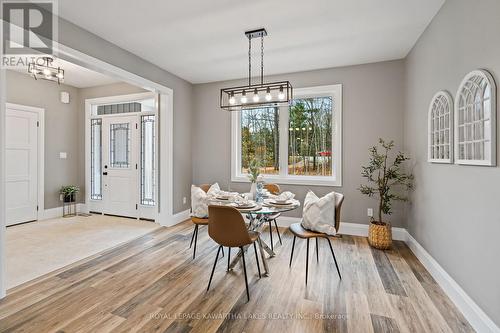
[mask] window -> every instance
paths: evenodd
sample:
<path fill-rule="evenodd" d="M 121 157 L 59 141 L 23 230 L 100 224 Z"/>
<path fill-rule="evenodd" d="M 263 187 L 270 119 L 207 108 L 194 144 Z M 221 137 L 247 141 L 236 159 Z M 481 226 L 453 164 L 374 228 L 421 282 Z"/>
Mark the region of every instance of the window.
<path fill-rule="evenodd" d="M 119 124 L 111 124 L 110 127 L 111 138 L 110 151 L 110 162 L 111 168 L 129 168 L 130 142 L 130 134 L 129 123 L 121 123 Z"/>
<path fill-rule="evenodd" d="M 247 175 L 248 165 L 254 158 L 258 160 L 261 166 L 261 171 L 265 180 L 285 184 L 297 184 L 341 186 L 341 127 L 342 85 L 337 85 L 297 89 L 294 90 L 294 98 L 288 107 L 275 107 L 244 110 L 232 113 L 232 181 L 248 181 Z"/>
<path fill-rule="evenodd" d="M 457 92 L 455 110 L 456 114 L 455 145 L 457 164 L 464 164 L 494 166 L 496 163 L 496 140 L 495 136 L 496 126 L 496 90 L 495 83 L 492 76 L 486 71 L 482 70 L 475 70 L 466 75 L 461 84 Z"/>
<path fill-rule="evenodd" d="M 248 170 L 249 163 L 255 158 L 260 162 L 262 174 L 279 174 L 279 108 L 265 108 L 263 109 L 253 109 L 241 111 L 241 120 L 240 124 L 241 132 L 241 173 L 246 174 Z"/>
<path fill-rule="evenodd" d="M 155 133 L 155 115 L 141 116 L 141 204 L 151 206 L 155 205 L 155 142 L 156 138 Z"/>
<path fill-rule="evenodd" d="M 429 162 L 440 163 L 451 163 L 453 152 L 452 146 L 453 134 L 453 106 L 452 97 L 445 91 L 440 91 L 432 98 L 429 110 L 429 124 L 428 122 L 429 139 L 428 146 L 429 144 L 428 158 Z"/>
<path fill-rule="evenodd" d="M 92 119 L 91 122 L 91 200 L 102 200 L 102 119 Z"/>

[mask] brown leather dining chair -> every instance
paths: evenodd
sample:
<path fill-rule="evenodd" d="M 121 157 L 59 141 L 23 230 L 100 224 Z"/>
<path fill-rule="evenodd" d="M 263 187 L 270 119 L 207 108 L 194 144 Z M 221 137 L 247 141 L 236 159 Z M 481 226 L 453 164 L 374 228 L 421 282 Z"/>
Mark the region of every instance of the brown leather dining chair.
<path fill-rule="evenodd" d="M 295 223 L 290 225 L 289 229 L 294 236 L 293 241 L 289 266 L 291 267 L 292 262 L 295 243 L 297 237 L 307 240 L 306 251 L 306 273 L 305 280 L 306 286 L 308 281 L 308 271 L 309 249 L 309 240 L 314 237 L 316 241 L 316 258 L 319 263 L 318 238 L 323 238 L 327 239 L 335 264 L 340 280 L 341 278 L 341 274 L 339 268 L 331 242 L 327 234 L 314 231 L 308 230 L 302 227 L 301 223 Z M 335 193 L 335 228 L 338 233 L 340 223 L 341 207 L 344 200 L 344 195 L 339 193 Z"/>
<path fill-rule="evenodd" d="M 265 218 L 269 225 L 269 229 L 271 250 L 275 251 L 274 250 L 274 246 L 272 232 L 272 222 L 274 222 L 275 227 L 279 240 L 280 244 L 282 244 L 281 236 L 279 230 L 277 223 L 277 219 L 282 214 L 278 213 L 277 213 L 266 216 L 265 217 Z M 278 184 L 268 183 L 264 184 L 264 188 L 270 192 L 270 193 L 275 195 L 279 195 L 281 192 L 280 188 Z"/>
<path fill-rule="evenodd" d="M 191 240 L 190 247 L 188 248 L 192 248 L 193 242 L 194 240 L 193 259 L 195 259 L 198 234 L 199 226 L 204 226 L 208 225 L 209 219 L 207 218 L 200 218 L 192 216 L 191 219 L 192 223 L 194 224 L 194 228 Z M 206 194 L 209 190 L 211 186 L 211 184 L 202 184 L 198 186 L 203 190 Z"/>
<path fill-rule="evenodd" d="M 232 247 L 241 249 L 247 297 L 248 301 L 250 300 L 247 275 L 245 259 L 245 251 L 244 246 L 253 244 L 259 276 L 260 279 L 261 275 L 256 243 L 259 237 L 259 233 L 254 231 L 249 231 L 241 214 L 236 208 L 224 206 L 209 205 L 209 218 L 208 231 L 209 235 L 214 241 L 220 245 L 218 249 L 217 254 L 210 277 L 207 290 L 209 290 L 221 249 L 225 246 L 229 248 L 228 263 L 228 270 L 230 259 L 230 251 Z"/>

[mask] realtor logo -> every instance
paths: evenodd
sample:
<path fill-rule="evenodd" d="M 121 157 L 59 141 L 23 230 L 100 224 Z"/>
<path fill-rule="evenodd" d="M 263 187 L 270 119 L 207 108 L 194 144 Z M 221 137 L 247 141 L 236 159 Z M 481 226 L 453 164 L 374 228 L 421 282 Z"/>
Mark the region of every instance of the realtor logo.
<path fill-rule="evenodd" d="M 57 16 L 53 14 L 56 7 L 54 1 L 24 1 L 2 0 L 3 37 L 3 55 L 22 55 L 39 53 L 48 54 L 53 54 L 53 42 L 56 36 L 56 32 Z"/>

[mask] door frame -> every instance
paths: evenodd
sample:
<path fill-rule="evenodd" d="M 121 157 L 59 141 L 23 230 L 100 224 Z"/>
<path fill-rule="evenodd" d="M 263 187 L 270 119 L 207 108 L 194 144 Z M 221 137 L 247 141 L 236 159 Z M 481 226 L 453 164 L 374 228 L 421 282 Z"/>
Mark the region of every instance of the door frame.
<path fill-rule="evenodd" d="M 91 119 L 117 118 L 123 116 L 136 116 L 140 119 L 141 115 L 155 115 L 157 120 L 159 119 L 159 112 L 160 106 L 157 107 L 154 113 L 148 112 L 115 114 L 109 115 L 93 116 L 92 113 L 93 106 L 103 104 L 127 103 L 131 101 L 152 98 L 156 98 L 156 94 L 152 92 L 110 96 L 87 99 L 85 101 L 85 186 L 86 190 L 85 197 L 85 205 L 90 211 L 91 193 L 91 128 L 90 123 Z M 142 205 L 138 202 L 137 218 L 151 218 L 158 222 L 159 192 L 159 159 L 157 154 L 155 157 L 155 176 L 156 182 L 156 204 L 152 207 L 147 207 Z M 137 187 L 138 201 L 140 201 L 140 167 L 137 169 L 137 178 L 138 182 Z M 160 144 L 160 138 L 157 134 L 155 143 L 157 152 Z M 140 154 L 141 144 L 139 136 L 138 145 L 138 150 L 139 154 L 138 163 L 140 165 Z M 158 134 L 159 121 L 156 121 L 155 128 Z M 153 208 L 153 212 L 149 211 Z M 105 208 L 103 206 L 101 210 Z"/>
<path fill-rule="evenodd" d="M 44 174 L 45 154 L 44 150 L 45 144 L 45 109 L 43 108 L 18 104 L 6 102 L 5 105 L 5 110 L 10 109 L 18 110 L 26 112 L 36 113 L 38 118 L 37 137 L 37 221 L 43 219 L 44 205 Z"/>

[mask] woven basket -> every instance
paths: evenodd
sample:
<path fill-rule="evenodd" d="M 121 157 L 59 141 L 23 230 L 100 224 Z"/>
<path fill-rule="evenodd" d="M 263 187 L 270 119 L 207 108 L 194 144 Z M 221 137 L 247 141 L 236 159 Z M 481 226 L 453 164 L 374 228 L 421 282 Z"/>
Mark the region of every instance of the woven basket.
<path fill-rule="evenodd" d="M 378 224 L 371 222 L 369 228 L 368 243 L 373 247 L 378 249 L 385 250 L 390 248 L 392 244 L 392 231 L 390 223 Z"/>

